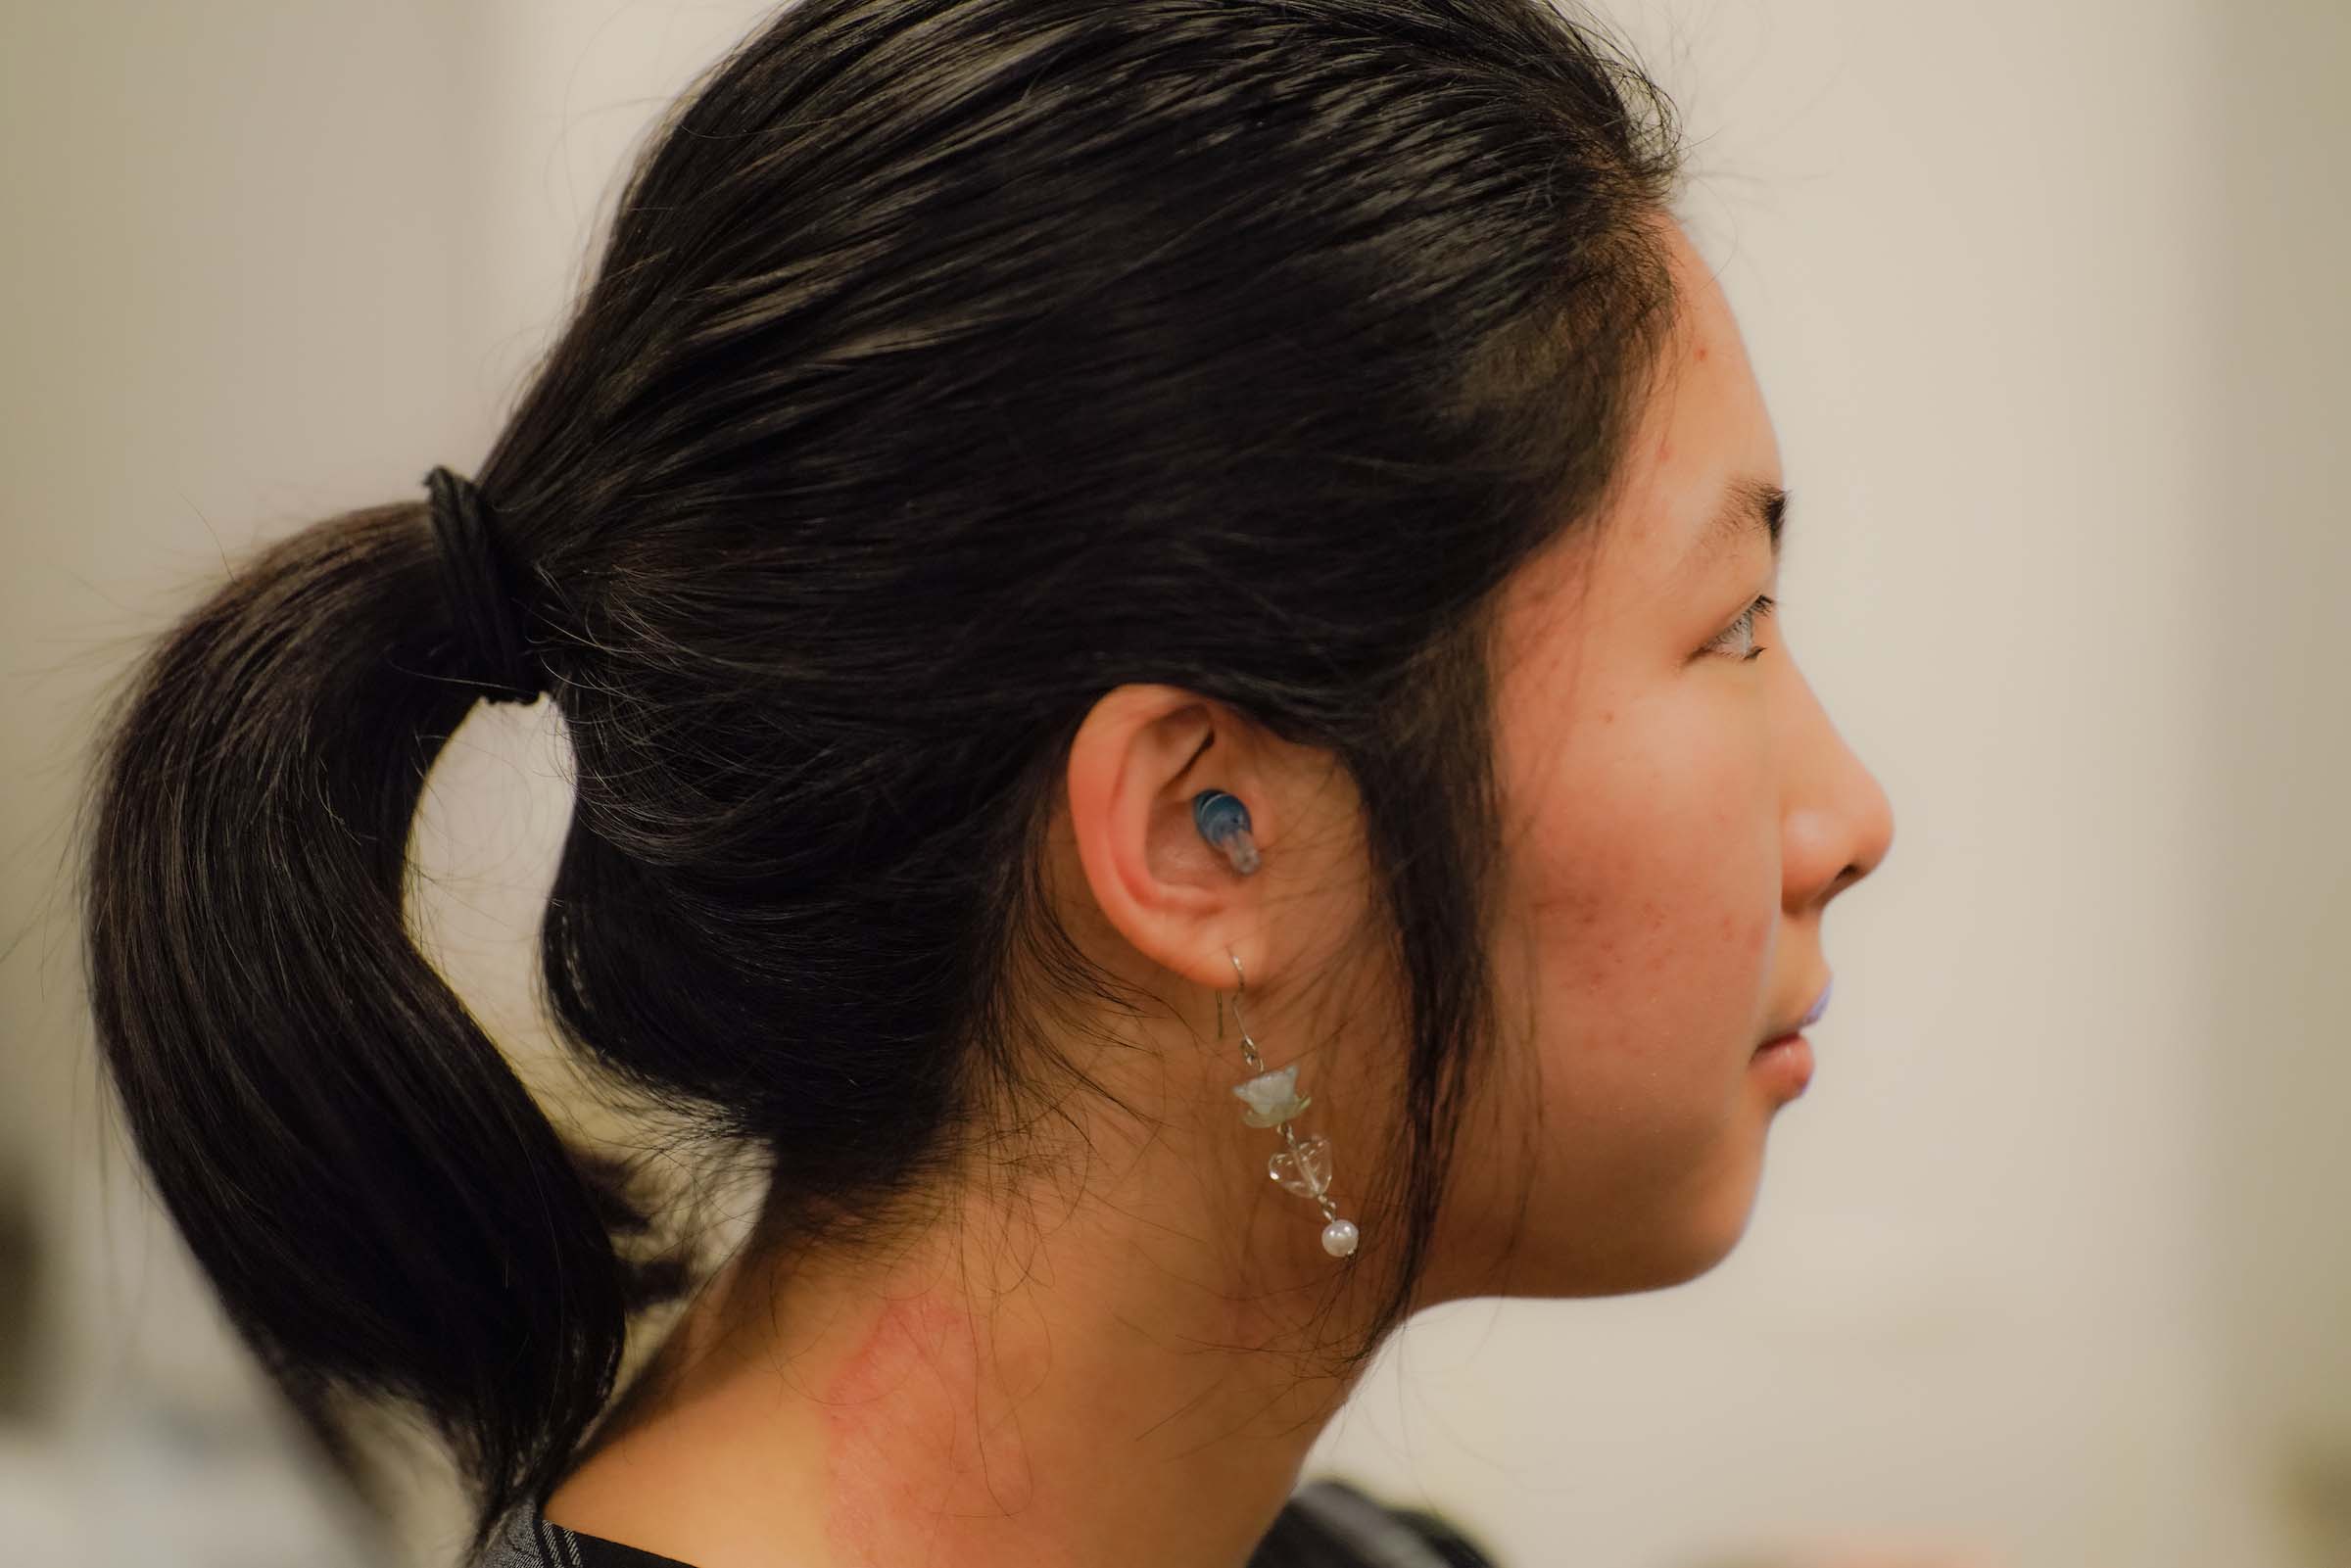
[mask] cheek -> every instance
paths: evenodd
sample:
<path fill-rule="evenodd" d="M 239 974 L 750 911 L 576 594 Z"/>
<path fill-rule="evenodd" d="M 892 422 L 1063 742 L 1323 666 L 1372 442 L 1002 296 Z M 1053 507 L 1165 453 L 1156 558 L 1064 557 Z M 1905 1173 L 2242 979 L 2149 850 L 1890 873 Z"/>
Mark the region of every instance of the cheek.
<path fill-rule="evenodd" d="M 1508 869 L 1511 919 L 1526 949 L 1543 1038 L 1556 1048 L 1642 1065 L 1652 1075 L 1682 1060 L 1697 1069 L 1745 1053 L 1763 1005 L 1779 914 L 1777 831 L 1766 779 L 1726 747 L 1687 743 L 1674 747 L 1630 747 L 1560 776 L 1535 798 Z"/>
<path fill-rule="evenodd" d="M 1779 916 L 1777 821 L 1751 759 L 1686 736 L 1636 747 L 1621 724 L 1601 731 L 1618 749 L 1559 774 L 1532 798 L 1508 863 L 1504 951 L 1496 955 L 1516 1051 L 1535 1078 L 1517 1104 L 1523 1138 L 1508 1140 L 1530 1158 L 1535 1211 L 1550 1233 L 1520 1237 L 1551 1263 L 1601 1290 L 1650 1288 L 1701 1272 L 1730 1247 L 1751 1200 L 1762 1119 L 1746 1066 L 1765 1013 Z M 1563 1273 L 1550 1288 L 1573 1289 Z"/>

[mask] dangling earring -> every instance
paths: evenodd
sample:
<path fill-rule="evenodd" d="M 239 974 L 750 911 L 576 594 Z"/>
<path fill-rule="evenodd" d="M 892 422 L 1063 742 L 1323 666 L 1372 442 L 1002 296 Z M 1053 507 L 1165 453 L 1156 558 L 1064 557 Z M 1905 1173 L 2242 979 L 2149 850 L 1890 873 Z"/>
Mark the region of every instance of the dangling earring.
<path fill-rule="evenodd" d="M 1326 1221 L 1320 1237 L 1324 1251 L 1343 1259 L 1355 1253 L 1360 1237 L 1356 1223 L 1339 1215 L 1328 1196 L 1331 1173 L 1330 1146 L 1325 1135 L 1298 1136 L 1292 1122 L 1311 1101 L 1296 1092 L 1297 1064 L 1269 1071 L 1240 1011 L 1246 980 L 1238 958 L 1227 950 L 1237 980 L 1233 1009 L 1244 1060 L 1254 1075 L 1231 1090 L 1244 1103 L 1243 1121 L 1250 1126 L 1277 1127 L 1286 1147 L 1269 1159 L 1269 1176 L 1284 1189 L 1315 1201 Z M 1255 871 L 1259 863 L 1246 808 L 1234 795 L 1210 789 L 1193 797 L 1195 825 L 1243 876 Z M 1223 1038 L 1223 995 L 1217 992 L 1219 1039 Z"/>

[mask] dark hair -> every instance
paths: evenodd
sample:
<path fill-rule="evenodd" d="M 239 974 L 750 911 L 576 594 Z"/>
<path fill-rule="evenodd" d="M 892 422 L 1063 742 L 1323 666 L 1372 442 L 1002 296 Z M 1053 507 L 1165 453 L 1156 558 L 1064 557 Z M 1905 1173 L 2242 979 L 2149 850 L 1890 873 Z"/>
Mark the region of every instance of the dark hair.
<path fill-rule="evenodd" d="M 1405 1002 L 1394 1149 L 1378 1158 L 1374 1346 L 1412 1308 L 1470 1069 L 1493 1029 L 1483 916 L 1498 850 L 1487 650 L 1497 591 L 1540 549 L 1594 522 L 1675 314 L 1661 227 L 1679 173 L 1671 103 L 1597 32 L 1538 0 L 800 0 L 717 63 L 676 106 L 630 175 L 600 269 L 477 475 L 528 602 L 528 636 L 576 753 L 576 800 L 541 938 L 552 1022 L 585 1061 L 761 1153 L 772 1173 L 762 1242 L 786 1249 L 925 1191 L 1006 1098 L 1044 1075 L 1017 974 L 1115 998 L 1053 921 L 1035 873 L 1070 737 L 1099 695 L 1130 681 L 1180 685 L 1343 765 L 1360 793 L 1380 944 Z M 553 1486 L 612 1392 L 632 1309 L 674 1284 L 635 1271 L 613 1237 L 644 1225 L 610 1173 L 578 1159 L 403 926 L 405 848 L 426 770 L 475 699 L 420 496 L 322 520 L 262 550 L 155 646 L 108 719 L 87 827 L 86 943 L 98 1039 L 152 1179 L 244 1335 L 306 1411 L 344 1392 L 405 1399 L 437 1422 L 477 1487 L 480 1528 Z"/>

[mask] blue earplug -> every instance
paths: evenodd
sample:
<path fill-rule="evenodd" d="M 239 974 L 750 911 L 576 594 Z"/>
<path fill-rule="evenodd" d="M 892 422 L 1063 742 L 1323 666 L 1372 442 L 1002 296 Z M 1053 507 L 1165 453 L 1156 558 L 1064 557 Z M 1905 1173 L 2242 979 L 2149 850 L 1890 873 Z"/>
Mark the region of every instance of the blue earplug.
<path fill-rule="evenodd" d="M 1259 869 L 1260 857 L 1251 835 L 1251 820 L 1245 805 L 1235 796 L 1223 790 L 1207 789 L 1193 796 L 1192 807 L 1196 827 L 1206 840 L 1223 854 L 1239 875 L 1246 876 Z"/>

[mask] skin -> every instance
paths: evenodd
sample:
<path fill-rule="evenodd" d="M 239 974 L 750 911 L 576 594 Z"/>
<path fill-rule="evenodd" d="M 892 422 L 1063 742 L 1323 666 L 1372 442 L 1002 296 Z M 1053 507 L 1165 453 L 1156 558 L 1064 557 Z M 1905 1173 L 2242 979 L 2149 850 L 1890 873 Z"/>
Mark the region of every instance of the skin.
<path fill-rule="evenodd" d="M 1371 1152 L 1387 1146 L 1391 1047 L 1366 1021 L 1394 1017 L 1395 993 L 1350 944 L 1368 893 L 1352 791 L 1334 764 L 1179 688 L 1126 686 L 1102 696 L 1076 736 L 1046 873 L 1080 945 L 1147 1003 L 1135 1014 L 1054 1015 L 1054 1039 L 1106 1094 L 1073 1093 L 1032 1127 L 1021 1159 L 977 1166 L 899 1246 L 780 1259 L 748 1253 L 704 1288 L 641 1382 L 546 1506 L 552 1521 L 709 1568 L 1244 1564 L 1352 1380 L 1316 1355 L 1367 1310 L 1383 1216 L 1361 1209 Z M 1888 799 L 1819 708 L 1773 618 L 1732 624 L 1778 574 L 1760 528 L 1695 564 L 1690 555 L 1737 480 L 1780 481 L 1777 442 L 1727 301 L 1677 225 L 1669 232 L 1683 312 L 1601 529 L 1531 564 L 1509 589 L 1500 625 L 1497 759 L 1510 833 L 1496 967 L 1504 1047 L 1466 1113 L 1462 1156 L 1420 1303 L 1471 1295 L 1582 1296 L 1663 1288 L 1705 1272 L 1737 1244 L 1757 1193 L 1765 1136 L 1788 1093 L 1750 1061 L 1758 1043 L 1796 1022 L 1825 983 L 1822 911 L 1885 857 L 1893 834 Z M 1245 1075 L 1228 1017 L 1237 958 L 1251 1035 L 1314 1099 L 1299 1127 L 1331 1138 L 1338 1208 L 1364 1225 L 1365 1247 L 1351 1269 L 1321 1253 L 1318 1212 L 1262 1175 L 1278 1135 L 1243 1125 L 1229 1087 Z M 1193 830 L 1189 800 L 1211 786 L 1248 802 L 1264 865 L 1241 878 Z"/>

